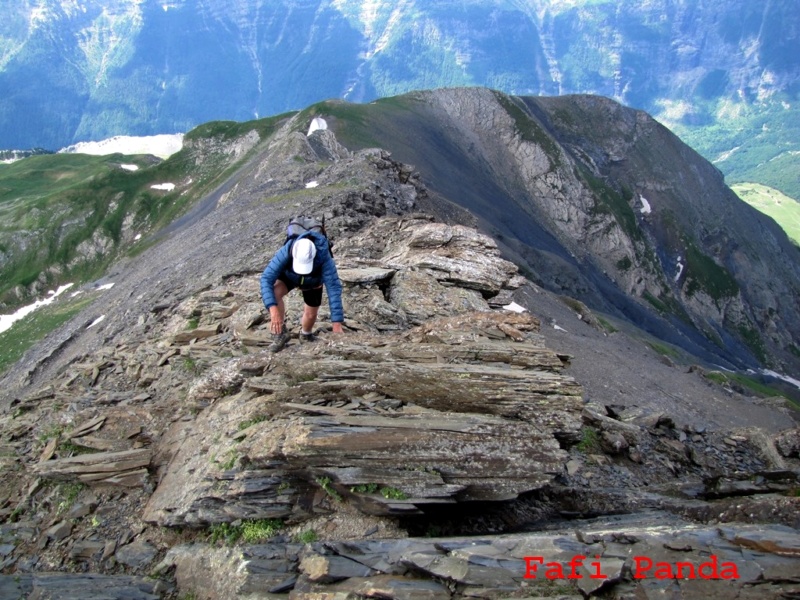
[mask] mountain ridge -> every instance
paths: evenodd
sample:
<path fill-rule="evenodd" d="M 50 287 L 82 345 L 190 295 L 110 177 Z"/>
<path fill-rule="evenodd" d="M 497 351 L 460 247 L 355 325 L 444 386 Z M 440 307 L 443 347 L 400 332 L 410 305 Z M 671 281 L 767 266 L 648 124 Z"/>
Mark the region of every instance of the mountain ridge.
<path fill-rule="evenodd" d="M 659 589 L 726 597 L 739 588 L 777 599 L 791 591 L 798 560 L 797 462 L 800 443 L 788 404 L 721 386 L 688 355 L 662 355 L 643 333 L 601 313 L 524 280 L 493 239 L 468 225 L 477 218 L 427 187 L 420 173 L 382 149 L 349 150 L 329 128 L 306 135 L 307 115 L 293 115 L 253 143 L 253 125 L 188 136 L 194 157 L 214 162 L 215 152 L 242 157 L 184 219 L 155 243 L 118 262 L 106 275 L 113 287 L 88 285 L 89 302 L 77 316 L 50 334 L 0 380 L 0 448 L 7 481 L 0 491 L 3 596 L 124 597 L 140 599 L 289 597 L 312 600 L 320 595 L 451 598 L 553 593 L 552 580 L 526 580 L 525 556 L 567 564 L 576 555 L 596 556 L 609 580 L 559 581 L 558 593 L 620 597 Z M 325 215 L 342 281 L 346 334 L 327 332 L 328 310 L 323 302 L 317 342 L 300 344 L 294 337 L 280 354 L 266 351 L 272 337 L 257 283 L 265 262 L 285 238 L 285 223 L 299 212 Z M 740 572 L 737 580 L 631 579 L 632 555 L 700 564 L 712 553 Z M 287 296 L 288 323 L 295 334 L 303 298 Z"/>
<path fill-rule="evenodd" d="M 41 3 L 17 0 L 0 27 L 0 89 L 15 90 L 6 98 L 0 132 L 2 146 L 59 148 L 80 141 L 104 139 L 116 135 L 145 135 L 186 131 L 206 121 L 225 119 L 241 121 L 298 109 L 329 97 L 362 102 L 425 88 L 482 85 L 514 95 L 600 94 L 651 113 L 712 160 L 728 152 L 729 159 L 719 165 L 737 181 L 755 180 L 800 199 L 795 182 L 784 174 L 794 163 L 798 82 L 796 15 L 792 1 L 633 2 L 439 2 L 432 5 L 344 0 L 303 3 L 238 0 L 224 9 L 203 1 L 165 3 L 116 0 L 112 3 L 88 1 L 79 6 L 51 0 Z"/>
<path fill-rule="evenodd" d="M 548 99 L 513 97 L 483 88 L 457 88 L 404 95 L 366 105 L 331 102 L 317 104 L 295 114 L 247 124 L 207 124 L 185 137 L 185 148 L 173 158 L 135 172 L 119 173 L 119 159 L 108 165 L 117 171 L 107 183 L 92 184 L 115 202 L 116 209 L 91 218 L 102 227 L 82 233 L 84 240 L 64 229 L 60 235 L 70 242 L 65 258 L 43 266 L 10 266 L 23 274 L 37 267 L 38 278 L 17 281 L 18 287 L 62 282 L 70 271 L 109 261 L 132 249 L 136 237 L 161 226 L 227 178 L 227 182 L 166 231 L 201 217 L 233 193 L 242 168 L 257 169 L 264 143 L 277 148 L 284 139 L 292 140 L 281 152 L 295 152 L 298 162 L 311 154 L 305 147 L 307 124 L 320 115 L 330 122 L 329 129 L 309 137 L 319 155 L 334 161 L 344 153 L 382 146 L 417 173 L 439 212 L 446 206 L 497 239 L 502 249 L 538 285 L 585 302 L 589 307 L 621 317 L 710 362 L 741 368 L 771 366 L 791 372 L 797 358 L 792 333 L 797 326 L 798 250 L 772 221 L 746 206 L 724 184 L 721 173 L 646 114 L 591 95 Z M 311 197 L 341 183 L 315 181 L 316 173 L 298 169 L 289 197 Z M 176 187 L 152 192 L 151 183 L 163 184 L 168 173 Z M 115 185 L 133 177 L 137 183 L 121 196 Z M 313 192 L 305 185 L 313 181 L 322 188 Z M 269 198 L 270 182 L 259 188 Z M 600 132 L 592 123 L 608 123 Z M 8 241 L 4 252 L 15 255 Z"/>

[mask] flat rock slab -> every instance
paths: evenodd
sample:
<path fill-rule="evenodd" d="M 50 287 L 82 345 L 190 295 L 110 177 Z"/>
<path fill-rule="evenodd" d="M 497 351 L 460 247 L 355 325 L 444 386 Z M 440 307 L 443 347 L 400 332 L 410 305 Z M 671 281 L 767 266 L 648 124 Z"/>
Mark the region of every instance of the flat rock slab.
<path fill-rule="evenodd" d="M 343 600 L 370 597 L 434 600 L 453 598 L 449 586 L 457 586 L 460 597 L 551 597 L 556 587 L 560 597 L 580 598 L 608 591 L 610 597 L 655 598 L 674 593 L 675 597 L 722 599 L 744 597 L 770 600 L 794 596 L 800 577 L 800 558 L 757 552 L 731 544 L 730 539 L 739 539 L 786 540 L 798 531 L 772 525 L 746 525 L 727 527 L 724 534 L 714 527 L 666 526 L 608 528 L 603 524 L 582 524 L 579 532 L 567 531 L 468 538 L 427 538 L 313 543 L 307 545 L 271 544 L 249 547 L 239 556 L 232 550 L 201 545 L 183 546 L 172 549 L 162 566 L 176 568 L 176 577 L 182 591 L 202 589 L 212 597 L 243 598 L 258 588 L 256 581 L 287 581 L 293 571 L 298 577 L 289 597 L 293 600 L 336 598 Z"/>
<path fill-rule="evenodd" d="M 144 577 L 57 573 L 44 572 L 42 573 L 28 574 L 0 575 L 0 598 L 28 598 L 38 600 L 106 600 L 113 598 L 129 600 L 160 600 L 175 590 L 173 586 L 155 578 Z"/>
<path fill-rule="evenodd" d="M 148 476 L 147 469 L 153 454 L 150 448 L 137 449 L 114 452 L 103 452 L 84 454 L 62 459 L 44 461 L 33 465 L 32 469 L 35 474 L 44 478 L 59 480 L 75 480 L 92 485 L 107 485 L 127 487 L 139 487 L 146 481 Z"/>
<path fill-rule="evenodd" d="M 387 280 L 393 276 L 396 271 L 395 269 L 387 269 L 374 267 L 372 268 L 344 268 L 338 270 L 340 280 L 345 284 L 359 284 L 374 283 Z"/>

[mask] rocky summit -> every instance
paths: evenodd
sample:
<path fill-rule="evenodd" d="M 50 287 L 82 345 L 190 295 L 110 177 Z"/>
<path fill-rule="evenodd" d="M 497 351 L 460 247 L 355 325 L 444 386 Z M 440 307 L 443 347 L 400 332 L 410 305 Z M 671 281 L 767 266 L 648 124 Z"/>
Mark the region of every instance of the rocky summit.
<path fill-rule="evenodd" d="M 91 309 L 50 336 L 4 378 L 4 410 L 0 419 L 4 486 L 0 494 L 0 596 L 12 598 L 286 598 L 293 600 L 376 598 L 420 599 L 539 597 L 580 598 L 792 598 L 800 594 L 800 436 L 785 407 L 740 401 L 768 427 L 732 427 L 725 413 L 709 419 L 710 427 L 654 404 L 624 401 L 626 381 L 617 380 L 619 403 L 601 402 L 571 372 L 576 355 L 550 348 L 543 328 L 553 328 L 542 310 L 554 297 L 525 279 L 489 237 L 471 226 L 469 214 L 430 196 L 414 170 L 379 150 L 348 151 L 324 130 L 309 137 L 287 133 L 236 176 L 209 214 L 193 217 L 139 257 L 119 264 L 111 290 L 86 290 L 99 296 Z M 297 336 L 302 300 L 295 292 L 286 299 L 292 339 L 280 353 L 270 353 L 269 318 L 258 293 L 261 269 L 280 243 L 289 215 L 325 214 L 344 291 L 345 334 L 327 331 L 327 303 L 323 301 L 316 341 L 303 344 Z M 699 389 L 709 406 L 718 396 L 697 374 L 671 365 L 676 392 Z M 580 323 L 584 336 L 605 335 L 587 311 Z"/>

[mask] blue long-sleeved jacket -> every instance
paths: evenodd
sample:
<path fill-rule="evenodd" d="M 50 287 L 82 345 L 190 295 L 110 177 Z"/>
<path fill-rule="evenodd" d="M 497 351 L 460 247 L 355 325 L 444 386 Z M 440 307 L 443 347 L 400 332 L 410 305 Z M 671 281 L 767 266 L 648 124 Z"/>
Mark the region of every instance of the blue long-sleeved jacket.
<path fill-rule="evenodd" d="M 299 275 L 293 271 L 291 251 L 292 241 L 288 242 L 281 247 L 263 271 L 260 282 L 262 300 L 266 308 L 277 305 L 274 293 L 274 285 L 280 275 L 302 289 L 312 289 L 324 284 L 327 292 L 331 316 L 331 322 L 344 322 L 344 316 L 343 307 L 341 298 L 342 288 L 335 263 L 330 253 L 328 239 L 323 235 L 314 231 L 310 231 L 299 236 L 295 239 L 306 237 L 312 240 L 316 248 L 316 254 L 312 271 L 309 275 Z"/>

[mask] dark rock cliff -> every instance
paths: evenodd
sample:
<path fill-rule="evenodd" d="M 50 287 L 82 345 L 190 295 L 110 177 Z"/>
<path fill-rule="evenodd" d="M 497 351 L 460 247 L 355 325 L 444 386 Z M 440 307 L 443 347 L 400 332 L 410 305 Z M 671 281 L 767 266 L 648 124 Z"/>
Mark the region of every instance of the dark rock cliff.
<path fill-rule="evenodd" d="M 331 115 L 332 127 L 347 146 L 358 149 L 365 139 L 391 150 L 395 158 L 415 165 L 431 192 L 473 212 L 482 227 L 533 280 L 551 290 L 579 298 L 592 307 L 621 316 L 706 360 L 743 368 L 766 363 L 790 373 L 797 369 L 800 352 L 795 342 L 800 331 L 800 252 L 773 221 L 749 207 L 727 188 L 719 171 L 645 113 L 628 109 L 608 99 L 592 96 L 545 98 L 512 97 L 484 89 L 454 89 L 412 94 L 384 106 L 380 102 L 356 111 L 360 120 L 349 118 L 338 104 L 316 105 L 311 114 Z"/>

